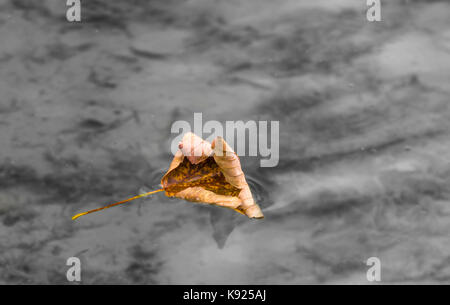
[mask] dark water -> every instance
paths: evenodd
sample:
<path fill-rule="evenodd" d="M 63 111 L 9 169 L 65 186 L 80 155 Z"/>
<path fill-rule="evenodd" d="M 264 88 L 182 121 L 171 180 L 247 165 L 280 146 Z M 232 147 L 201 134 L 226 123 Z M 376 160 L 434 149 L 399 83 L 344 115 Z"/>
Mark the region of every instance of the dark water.
<path fill-rule="evenodd" d="M 379 257 L 382 267 L 382 283 L 449 283 L 449 165 L 450 159 L 448 85 L 450 78 L 450 8 L 447 1 L 382 1 L 382 23 L 368 23 L 364 1 L 251 0 L 129 1 L 92 0 L 83 2 L 82 23 L 74 24 L 65 21 L 66 6 L 58 1 L 4 0 L 0 2 L 0 191 L 0 283 L 66 284 L 66 259 L 77 255 L 82 261 L 83 283 L 260 284 L 348 283 L 366 284 L 367 258 Z M 156 189 L 173 156 L 170 152 L 172 122 L 180 120 L 192 121 L 194 112 L 202 112 L 204 120 L 280 121 L 280 159 L 277 167 L 260 168 L 259 158 L 240 158 L 255 199 L 266 214 L 264 220 L 251 220 L 230 210 L 190 203 L 159 194 L 71 221 L 74 214 Z"/>

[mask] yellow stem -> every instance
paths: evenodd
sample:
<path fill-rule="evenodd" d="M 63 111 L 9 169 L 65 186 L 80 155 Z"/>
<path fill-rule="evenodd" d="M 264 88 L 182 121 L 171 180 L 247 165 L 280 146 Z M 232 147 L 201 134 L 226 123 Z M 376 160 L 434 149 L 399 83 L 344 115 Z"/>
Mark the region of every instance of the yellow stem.
<path fill-rule="evenodd" d="M 84 215 L 99 211 L 105 209 L 121 204 L 137 199 L 143 197 L 159 192 L 164 191 L 164 189 L 159 189 L 154 191 L 153 191 L 138 195 L 128 199 L 118 202 L 99 208 L 87 211 L 87 212 L 80 213 L 72 217 L 72 220 L 74 220 Z"/>

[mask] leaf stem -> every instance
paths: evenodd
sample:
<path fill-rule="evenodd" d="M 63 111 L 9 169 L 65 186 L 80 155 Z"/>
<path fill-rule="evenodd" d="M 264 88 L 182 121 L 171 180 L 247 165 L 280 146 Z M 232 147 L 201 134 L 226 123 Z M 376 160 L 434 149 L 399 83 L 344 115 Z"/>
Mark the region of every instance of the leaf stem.
<path fill-rule="evenodd" d="M 74 220 L 84 215 L 85 215 L 102 210 L 118 205 L 137 199 L 143 197 L 159 192 L 164 191 L 164 189 L 159 189 L 157 190 L 145 193 L 129 198 L 125 200 L 114 203 L 103 207 L 87 211 L 87 212 L 80 213 L 72 217 L 72 220 Z"/>

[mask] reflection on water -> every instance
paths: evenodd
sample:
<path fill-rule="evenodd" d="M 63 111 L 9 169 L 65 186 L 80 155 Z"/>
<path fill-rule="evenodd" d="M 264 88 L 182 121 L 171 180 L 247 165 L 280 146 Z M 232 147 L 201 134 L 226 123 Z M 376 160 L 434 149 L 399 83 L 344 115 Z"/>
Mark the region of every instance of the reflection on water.
<path fill-rule="evenodd" d="M 229 209 L 216 206 L 209 206 L 210 222 L 213 228 L 212 236 L 216 242 L 219 248 L 223 248 L 228 237 L 236 226 L 243 223 L 247 220 L 246 216 L 241 215 L 234 211 Z M 263 182 L 250 175 L 246 175 L 246 180 L 250 187 L 254 199 L 263 210 L 273 204 L 273 202 L 268 191 L 273 186 L 267 185 L 263 185 Z M 139 189 L 139 194 L 142 194 L 161 188 L 161 186 L 158 182 L 167 170 L 167 168 L 155 170 L 150 173 L 148 181 L 154 185 L 150 187 L 144 186 Z M 158 195 L 153 195 L 140 199 L 145 201 L 156 200 Z M 175 197 L 164 197 L 162 201 L 183 201 Z"/>
<path fill-rule="evenodd" d="M 249 184 L 251 191 L 255 201 L 261 208 L 263 210 L 273 204 L 272 197 L 271 199 L 271 194 L 269 194 L 268 190 L 272 188 L 272 185 L 264 185 L 262 181 L 256 178 L 251 175 L 246 175 L 246 179 L 248 184 Z"/>

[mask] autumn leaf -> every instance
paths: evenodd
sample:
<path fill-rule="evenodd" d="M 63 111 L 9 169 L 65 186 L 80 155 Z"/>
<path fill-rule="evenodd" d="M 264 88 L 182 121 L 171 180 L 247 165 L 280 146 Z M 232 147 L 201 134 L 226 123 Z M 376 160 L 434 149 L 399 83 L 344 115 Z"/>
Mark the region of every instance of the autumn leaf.
<path fill-rule="evenodd" d="M 75 215 L 72 219 L 94 212 L 98 211 L 158 192 L 165 191 L 166 196 L 180 198 L 189 201 L 209 204 L 232 209 L 251 218 L 259 219 L 264 217 L 260 208 L 254 201 L 249 186 L 246 181 L 238 156 L 225 141 L 222 137 L 217 137 L 211 144 L 192 133 L 187 133 L 179 144 L 179 148 L 166 173 L 162 178 L 161 183 L 162 189 L 143 194 L 97 209 Z"/>

